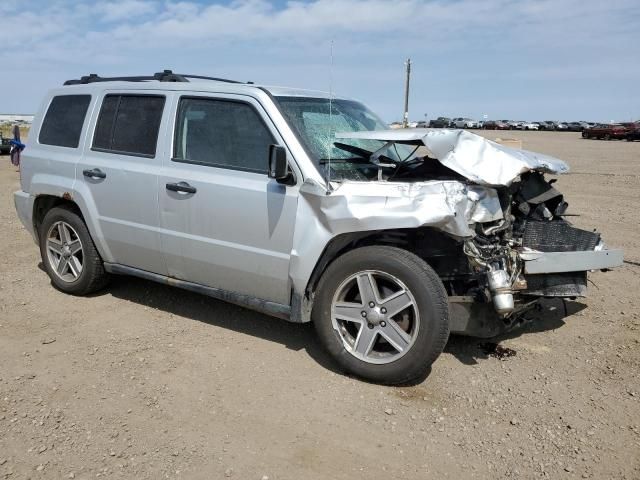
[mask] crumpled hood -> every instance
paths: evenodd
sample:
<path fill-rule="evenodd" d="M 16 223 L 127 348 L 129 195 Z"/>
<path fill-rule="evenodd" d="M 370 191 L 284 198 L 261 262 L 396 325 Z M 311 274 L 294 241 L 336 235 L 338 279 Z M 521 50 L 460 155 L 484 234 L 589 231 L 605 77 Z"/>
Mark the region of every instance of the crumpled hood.
<path fill-rule="evenodd" d="M 443 129 L 398 129 L 390 130 L 351 132 L 337 132 L 334 137 L 341 139 L 368 139 L 412 145 L 424 145 L 432 156 L 445 166 L 480 185 L 496 185 L 508 186 L 522 173 L 534 170 L 546 173 L 558 174 L 567 173 L 570 169 L 565 162 L 553 157 L 529 151 L 510 148 L 489 140 L 465 130 Z"/>

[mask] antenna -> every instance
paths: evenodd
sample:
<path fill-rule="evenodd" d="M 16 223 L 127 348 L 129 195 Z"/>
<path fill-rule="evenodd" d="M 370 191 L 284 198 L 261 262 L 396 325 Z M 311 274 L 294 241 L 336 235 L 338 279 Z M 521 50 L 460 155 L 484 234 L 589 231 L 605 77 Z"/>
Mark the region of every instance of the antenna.
<path fill-rule="evenodd" d="M 328 157 L 326 176 L 326 183 L 327 195 L 331 189 L 330 181 L 331 171 L 331 157 L 333 145 L 333 135 L 332 130 L 333 126 L 332 119 L 332 81 L 333 59 L 333 46 L 334 42 L 332 38 L 330 45 L 330 58 L 329 81 L 329 134 Z"/>

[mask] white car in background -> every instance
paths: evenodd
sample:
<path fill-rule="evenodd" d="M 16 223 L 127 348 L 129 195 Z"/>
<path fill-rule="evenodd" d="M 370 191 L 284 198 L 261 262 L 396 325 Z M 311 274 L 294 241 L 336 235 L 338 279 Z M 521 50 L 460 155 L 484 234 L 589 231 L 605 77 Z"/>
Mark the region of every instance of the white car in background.
<path fill-rule="evenodd" d="M 520 128 L 523 130 L 539 130 L 540 125 L 538 123 L 534 122 L 526 122 L 522 123 Z"/>
<path fill-rule="evenodd" d="M 452 120 L 451 125 L 454 128 L 480 128 L 480 122 L 469 118 L 458 117 Z"/>

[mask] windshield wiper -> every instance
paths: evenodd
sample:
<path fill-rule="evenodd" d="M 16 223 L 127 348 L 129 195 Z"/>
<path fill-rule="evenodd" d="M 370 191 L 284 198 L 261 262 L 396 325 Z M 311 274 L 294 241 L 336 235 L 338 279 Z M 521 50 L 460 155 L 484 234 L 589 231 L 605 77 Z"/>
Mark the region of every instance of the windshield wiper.
<path fill-rule="evenodd" d="M 370 163 L 378 168 L 378 180 L 382 180 L 382 168 L 397 168 L 398 164 L 394 160 L 383 154 L 394 142 L 388 142 L 381 148 L 373 152 L 351 145 L 346 144 L 339 142 L 334 142 L 334 146 L 338 148 L 357 155 L 362 158 L 363 162 L 352 162 L 355 163 Z"/>
<path fill-rule="evenodd" d="M 369 151 L 365 149 L 355 146 L 339 142 L 334 142 L 334 146 L 340 149 L 361 157 L 368 160 L 374 152 Z"/>
<path fill-rule="evenodd" d="M 368 158 L 356 157 L 352 157 L 348 158 L 335 158 L 329 159 L 325 158 L 319 159 L 319 164 L 338 163 L 346 163 L 367 164 L 371 164 Z"/>

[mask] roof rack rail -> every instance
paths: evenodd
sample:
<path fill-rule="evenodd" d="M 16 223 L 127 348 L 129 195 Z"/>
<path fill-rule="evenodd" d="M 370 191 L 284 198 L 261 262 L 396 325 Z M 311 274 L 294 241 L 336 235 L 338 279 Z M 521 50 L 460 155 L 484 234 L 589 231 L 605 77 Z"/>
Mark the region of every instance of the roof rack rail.
<path fill-rule="evenodd" d="M 66 80 L 63 85 L 75 85 L 102 82 L 124 81 L 131 82 L 157 81 L 164 82 L 189 82 L 189 79 L 196 79 L 209 80 L 230 83 L 246 83 L 251 84 L 254 82 L 242 82 L 228 79 L 188 74 L 176 74 L 169 70 L 165 70 L 162 72 L 158 72 L 151 76 L 133 76 L 111 77 L 101 77 L 96 74 L 91 74 L 87 76 L 83 76 L 79 79 Z"/>

